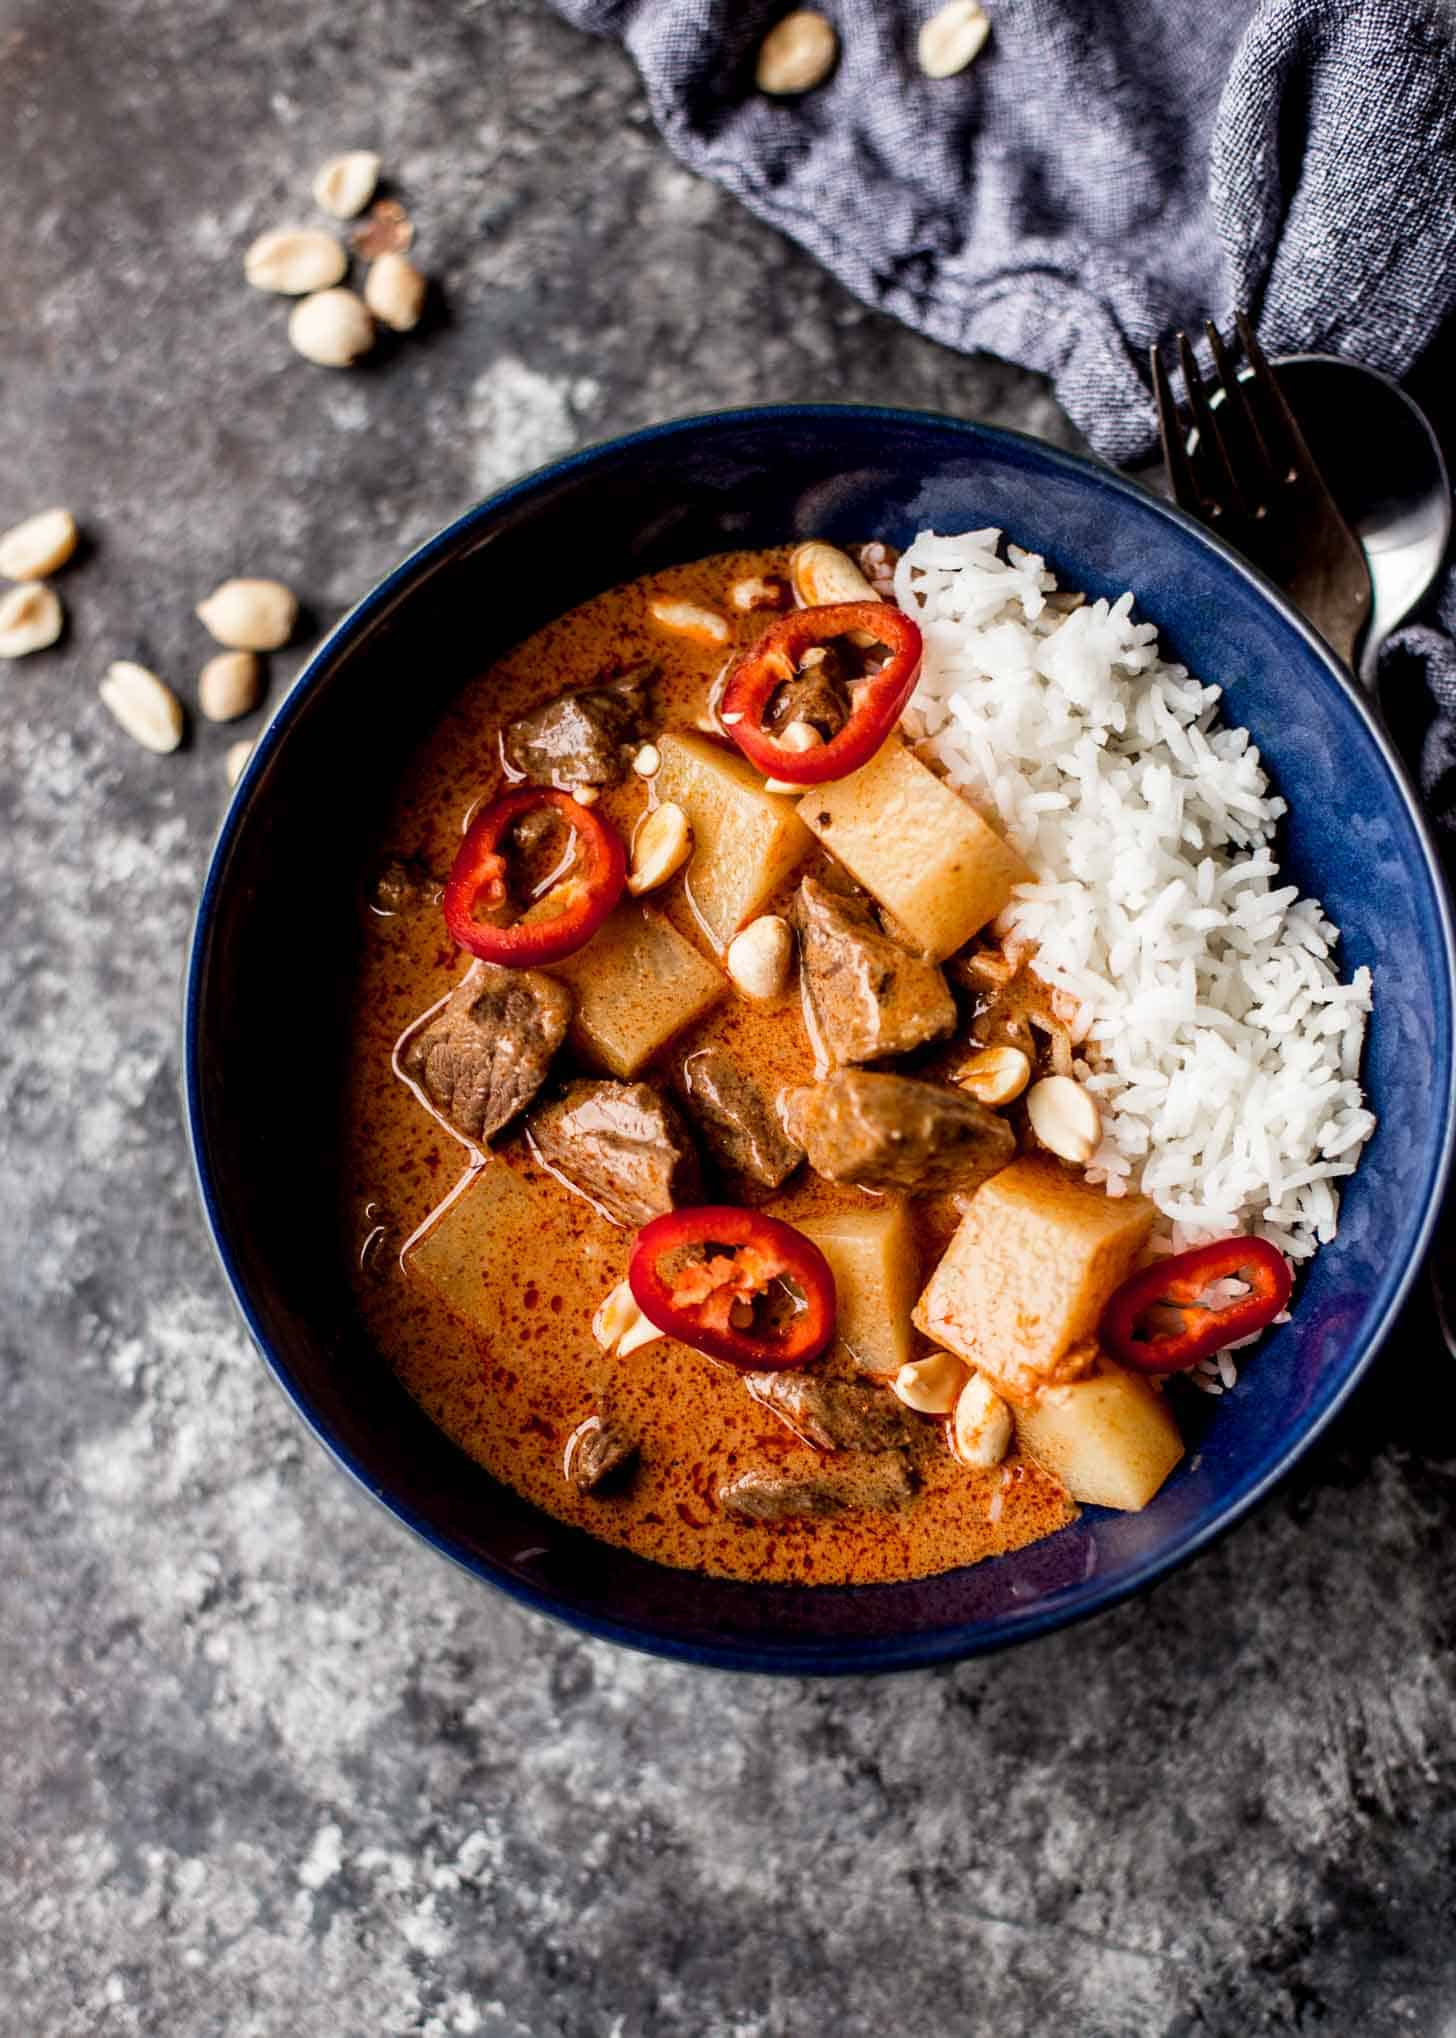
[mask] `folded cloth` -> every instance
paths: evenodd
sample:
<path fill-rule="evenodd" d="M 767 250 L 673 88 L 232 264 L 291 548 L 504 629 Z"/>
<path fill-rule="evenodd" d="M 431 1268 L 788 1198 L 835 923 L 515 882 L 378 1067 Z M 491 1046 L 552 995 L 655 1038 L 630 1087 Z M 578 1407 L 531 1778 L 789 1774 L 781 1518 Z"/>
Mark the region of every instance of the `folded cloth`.
<path fill-rule="evenodd" d="M 818 89 L 773 99 L 754 87 L 755 53 L 782 0 L 554 0 L 577 26 L 621 38 L 640 66 L 655 118 L 677 155 L 804 245 L 860 297 L 957 350 L 986 350 L 1050 376 L 1062 405 L 1104 457 L 1122 464 L 1147 456 L 1156 436 L 1146 365 L 1149 345 L 1175 328 L 1249 309 L 1268 353 L 1327 350 L 1403 376 L 1456 310 L 1456 38 L 1445 0 L 990 0 L 992 35 L 961 74 L 932 80 L 916 64 L 917 34 L 937 0 L 820 0 L 840 35 L 839 63 Z M 1436 718 L 1426 742 L 1426 790 L 1456 829 L 1456 575 L 1420 626 L 1402 631 L 1386 654 L 1427 677 Z"/>

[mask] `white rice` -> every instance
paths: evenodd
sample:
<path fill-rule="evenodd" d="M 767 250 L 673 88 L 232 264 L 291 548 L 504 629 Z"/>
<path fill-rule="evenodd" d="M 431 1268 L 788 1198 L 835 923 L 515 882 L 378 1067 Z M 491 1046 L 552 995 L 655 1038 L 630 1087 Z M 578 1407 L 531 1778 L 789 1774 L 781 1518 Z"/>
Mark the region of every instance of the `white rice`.
<path fill-rule="evenodd" d="M 1035 945 L 1037 974 L 1078 1002 L 1086 1042 L 1075 1070 L 1103 1107 L 1103 1140 L 1086 1173 L 1115 1196 L 1140 1187 L 1165 1216 L 1173 1249 L 1247 1230 L 1262 1234 L 1297 1262 L 1336 1235 L 1339 1180 L 1352 1172 L 1376 1121 L 1365 1107 L 1358 1074 L 1372 984 L 1364 967 L 1342 984 L 1331 957 L 1338 935 L 1317 904 L 1281 882 L 1271 844 L 1286 803 L 1272 795 L 1248 731 L 1218 721 L 1219 689 L 1160 659 L 1155 628 L 1132 619 L 1132 594 L 1072 609 L 1046 602 L 1057 584 L 1042 562 L 988 529 L 952 537 L 923 532 L 896 567 L 895 597 L 925 631 L 925 665 L 905 723 L 950 779 L 1020 850 L 1037 877 L 1019 887 L 995 931 Z M 1234 1384 L 1232 1360 L 1206 1361 L 1204 1383 L 1218 1391 Z"/>

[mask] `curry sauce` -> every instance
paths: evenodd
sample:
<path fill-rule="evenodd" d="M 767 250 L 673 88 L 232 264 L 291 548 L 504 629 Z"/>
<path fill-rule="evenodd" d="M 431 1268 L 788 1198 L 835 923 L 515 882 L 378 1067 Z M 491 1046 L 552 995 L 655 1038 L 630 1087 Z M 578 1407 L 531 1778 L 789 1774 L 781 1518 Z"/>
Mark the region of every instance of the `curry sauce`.
<path fill-rule="evenodd" d="M 410 908 L 384 887 L 362 902 L 343 1103 L 344 1237 L 360 1311 L 373 1341 L 429 1415 L 488 1471 L 552 1514 L 656 1561 L 724 1576 L 838 1584 L 920 1577 L 1027 1544 L 1063 1526 L 1075 1512 L 1061 1485 L 1016 1453 L 991 1471 L 974 1471 L 955 1460 L 929 1417 L 913 1502 L 893 1512 L 849 1512 L 830 1519 L 747 1522 L 721 1510 L 716 1491 L 740 1464 L 807 1448 L 747 1392 L 736 1371 L 661 1337 L 621 1357 L 604 1354 L 593 1335 L 593 1316 L 626 1269 L 634 1236 L 545 1168 L 519 1123 L 482 1150 L 461 1139 L 397 1071 L 397 1045 L 458 984 L 464 964 L 433 901 Z M 558 694 L 654 665 L 654 729 L 697 729 L 735 647 L 752 642 L 768 618 L 729 604 L 732 582 L 785 574 L 787 552 L 725 554 L 614 589 L 550 624 L 466 685 L 404 771 L 370 870 L 394 859 L 443 879 L 469 817 L 507 783 L 501 736 L 506 724 Z M 796 989 L 763 1006 L 730 994 L 667 1046 L 646 1074 L 681 1098 L 687 1057 L 707 1047 L 724 1049 L 768 1095 L 814 1078 L 817 1058 Z M 582 1493 L 563 1476 L 563 1457 L 576 1428 L 597 1409 L 633 1432 L 641 1447 L 632 1478 L 614 1489 Z M 885 1200 L 798 1169 L 777 1191 L 733 1182 L 731 1195 L 793 1223 Z M 663 599 L 699 603 L 730 622 L 731 642 L 708 645 L 662 628 L 650 607 Z M 715 967 L 722 954 L 695 911 L 689 884 L 680 876 L 649 901 Z M 909 1207 L 925 1279 L 959 1215 L 949 1197 L 912 1197 Z M 650 780 L 631 774 L 602 792 L 597 809 L 627 838 L 653 798 Z M 565 1048 L 559 1074 L 597 1074 Z M 790 881 L 829 865 L 817 848 Z M 849 1370 L 848 1355 L 830 1350 L 828 1366 Z M 788 891 L 766 909 L 787 910 Z"/>

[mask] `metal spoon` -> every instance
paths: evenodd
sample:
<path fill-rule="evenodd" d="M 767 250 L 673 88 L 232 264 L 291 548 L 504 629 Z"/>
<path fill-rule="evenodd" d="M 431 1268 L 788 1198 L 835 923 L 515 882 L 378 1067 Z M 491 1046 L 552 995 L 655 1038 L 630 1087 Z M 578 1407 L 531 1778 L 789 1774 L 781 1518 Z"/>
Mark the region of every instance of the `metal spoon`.
<path fill-rule="evenodd" d="M 1452 490 L 1439 439 L 1423 410 L 1386 374 L 1330 355 L 1303 354 L 1279 357 L 1272 364 L 1328 488 L 1366 552 L 1373 592 L 1371 615 L 1358 650 L 1356 676 L 1370 694 L 1377 697 L 1377 668 L 1382 644 L 1427 594 L 1438 574 L 1452 533 Z M 1456 1196 L 1448 1198 L 1427 1263 L 1427 1278 L 1439 1330 L 1451 1355 L 1456 1359 Z"/>
<path fill-rule="evenodd" d="M 1452 531 L 1452 492 L 1439 441 L 1425 413 L 1385 374 L 1327 356 L 1299 354 L 1276 363 L 1279 378 L 1332 493 L 1366 551 L 1373 588 L 1373 611 L 1358 655 L 1357 676 L 1371 694 L 1377 691 L 1376 671 L 1382 643 L 1428 592 L 1440 568 Z M 1448 1197 L 1426 1269 L 1438 1327 L 1451 1356 L 1456 1354 L 1456 1201 Z"/>
<path fill-rule="evenodd" d="M 1279 358 L 1273 365 L 1327 485 L 1366 552 L 1373 586 L 1373 608 L 1355 666 L 1359 680 L 1373 694 L 1380 650 L 1386 639 L 1420 602 L 1436 577 L 1452 533 L 1452 491 L 1439 440 L 1425 413 L 1389 376 L 1355 363 L 1326 355 L 1302 354 Z"/>

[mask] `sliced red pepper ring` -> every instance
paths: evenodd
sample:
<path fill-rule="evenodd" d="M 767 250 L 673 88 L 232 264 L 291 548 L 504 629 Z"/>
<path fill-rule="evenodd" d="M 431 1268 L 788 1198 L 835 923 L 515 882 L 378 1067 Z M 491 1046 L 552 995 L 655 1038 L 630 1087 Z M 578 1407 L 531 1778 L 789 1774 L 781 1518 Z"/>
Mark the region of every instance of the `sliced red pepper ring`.
<path fill-rule="evenodd" d="M 1130 1277 L 1111 1297 L 1101 1318 L 1100 1339 L 1110 1354 L 1127 1367 L 1151 1374 L 1186 1370 L 1229 1345 L 1265 1329 L 1287 1305 L 1294 1281 L 1285 1257 L 1268 1241 L 1252 1236 L 1236 1236 L 1160 1260 Z M 1243 1282 L 1248 1292 L 1227 1301 L 1209 1300 L 1208 1289 L 1227 1278 Z"/>
<path fill-rule="evenodd" d="M 720 720 L 734 743 L 765 774 L 789 784 L 807 786 L 843 778 L 874 755 L 896 724 L 918 680 L 923 641 L 919 626 L 900 609 L 878 601 L 808 607 L 773 622 L 731 672 L 720 706 Z M 844 726 L 823 745 L 806 751 L 789 750 L 764 722 L 776 692 L 797 676 L 805 652 L 855 632 L 865 632 L 890 653 L 880 669 L 850 683 L 851 713 Z"/>
<path fill-rule="evenodd" d="M 618 902 L 626 885 L 626 848 L 614 828 L 563 791 L 522 784 L 489 803 L 471 823 L 455 859 L 443 896 L 443 914 L 452 939 L 477 957 L 511 967 L 528 967 L 558 960 L 582 947 Z M 510 891 L 509 832 L 525 813 L 552 809 L 573 833 L 571 864 L 528 909 L 527 917 L 515 917 Z"/>
<path fill-rule="evenodd" d="M 744 1207 L 708 1205 L 679 1209 L 651 1221 L 639 1231 L 627 1274 L 638 1307 L 660 1331 L 714 1358 L 749 1369 L 801 1366 L 819 1354 L 833 1337 L 836 1314 L 835 1284 L 829 1265 L 819 1247 L 789 1224 Z"/>

